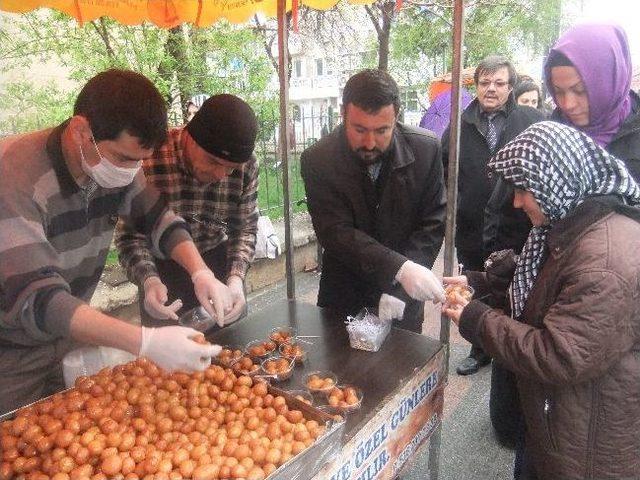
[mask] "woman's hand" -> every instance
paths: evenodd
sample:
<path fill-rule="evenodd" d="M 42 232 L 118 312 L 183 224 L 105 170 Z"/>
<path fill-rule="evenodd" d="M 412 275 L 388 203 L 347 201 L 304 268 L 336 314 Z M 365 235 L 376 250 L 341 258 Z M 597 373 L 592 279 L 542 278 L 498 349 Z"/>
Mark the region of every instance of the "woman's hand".
<path fill-rule="evenodd" d="M 446 285 L 450 285 L 454 284 L 459 285 L 468 285 L 467 277 L 464 275 L 458 275 L 460 276 L 447 277 L 443 277 L 443 283 Z"/>
<path fill-rule="evenodd" d="M 447 294 L 447 302 L 443 305 L 442 310 L 456 325 L 460 325 L 459 324 L 460 317 L 464 309 L 469 302 L 466 298 L 454 291 Z M 460 278 L 458 277 L 451 277 L 454 278 Z"/>

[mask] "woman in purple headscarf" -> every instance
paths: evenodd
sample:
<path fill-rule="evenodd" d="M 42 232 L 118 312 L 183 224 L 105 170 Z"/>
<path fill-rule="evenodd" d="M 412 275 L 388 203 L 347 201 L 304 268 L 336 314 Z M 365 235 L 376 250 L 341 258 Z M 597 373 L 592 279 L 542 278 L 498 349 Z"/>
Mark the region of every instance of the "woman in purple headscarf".
<path fill-rule="evenodd" d="M 584 24 L 572 27 L 561 36 L 549 53 L 545 67 L 546 84 L 557 106 L 551 119 L 577 128 L 589 136 L 610 153 L 624 161 L 633 178 L 640 181 L 640 97 L 630 89 L 632 68 L 627 37 L 622 27 L 609 24 Z"/>

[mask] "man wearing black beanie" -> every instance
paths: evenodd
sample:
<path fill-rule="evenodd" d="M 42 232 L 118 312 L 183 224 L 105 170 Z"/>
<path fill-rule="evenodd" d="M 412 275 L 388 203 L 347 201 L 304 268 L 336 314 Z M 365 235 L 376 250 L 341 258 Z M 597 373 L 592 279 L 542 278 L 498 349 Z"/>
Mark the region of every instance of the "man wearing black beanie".
<path fill-rule="evenodd" d="M 231 293 L 233 305 L 223 319 L 216 319 L 220 327 L 235 321 L 246 312 L 246 300 L 244 292 L 244 278 L 254 256 L 258 215 L 257 203 L 258 167 L 253 153 L 257 132 L 257 119 L 250 105 L 234 95 L 221 94 L 209 97 L 186 126 L 169 130 L 167 141 L 142 163 L 146 179 L 163 193 L 171 207 L 187 221 L 197 247 L 210 270 L 195 272 L 191 279 L 183 273 L 184 269 L 170 259 L 158 258 L 156 245 L 150 245 L 145 238 L 126 229 L 121 221 L 116 231 L 116 244 L 121 264 L 125 267 L 130 280 L 139 286 L 142 324 L 157 326 L 175 322 L 179 314 L 199 305 L 193 294 L 193 276 L 214 274 L 220 282 L 221 295 Z"/>

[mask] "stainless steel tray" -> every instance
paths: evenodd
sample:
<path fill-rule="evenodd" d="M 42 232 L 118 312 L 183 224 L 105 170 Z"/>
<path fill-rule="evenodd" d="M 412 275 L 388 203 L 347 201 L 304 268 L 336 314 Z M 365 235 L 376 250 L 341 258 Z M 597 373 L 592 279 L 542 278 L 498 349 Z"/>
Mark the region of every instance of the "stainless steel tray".
<path fill-rule="evenodd" d="M 346 422 L 338 422 L 329 414 L 295 398 L 286 391 L 269 384 L 268 392 L 274 395 L 282 395 L 286 400 L 288 405 L 303 412 L 304 416 L 326 426 L 326 430 L 315 442 L 312 446 L 292 458 L 268 476 L 266 480 L 302 480 L 311 479 L 321 468 L 327 462 L 336 456 L 340 452 Z M 0 415 L 0 423 L 14 418 L 20 409 L 26 408 L 51 398 L 49 396 L 10 412 Z M 67 389 L 62 392 L 71 390 Z"/>

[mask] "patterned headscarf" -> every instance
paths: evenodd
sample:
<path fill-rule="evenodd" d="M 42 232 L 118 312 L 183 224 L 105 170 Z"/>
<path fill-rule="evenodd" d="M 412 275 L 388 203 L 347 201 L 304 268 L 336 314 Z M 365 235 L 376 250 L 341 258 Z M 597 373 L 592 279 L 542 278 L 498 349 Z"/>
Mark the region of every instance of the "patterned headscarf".
<path fill-rule="evenodd" d="M 488 169 L 502 177 L 516 188 L 531 192 L 542 211 L 549 220 L 550 225 L 532 228 L 518 261 L 511 286 L 514 319 L 520 315 L 546 256 L 546 241 L 548 232 L 555 222 L 565 217 L 589 196 L 615 194 L 619 196 L 629 205 L 640 205 L 640 188 L 630 175 L 622 162 L 608 153 L 585 134 L 571 127 L 559 123 L 547 121 L 532 125 L 498 152 L 488 163 Z"/>

